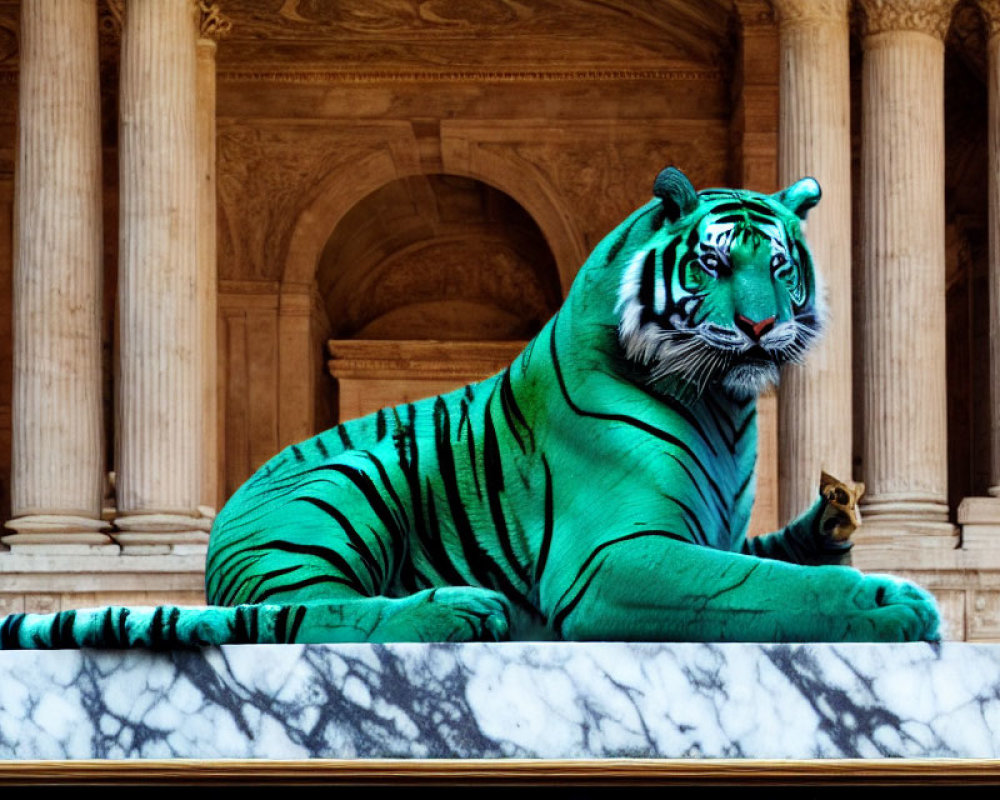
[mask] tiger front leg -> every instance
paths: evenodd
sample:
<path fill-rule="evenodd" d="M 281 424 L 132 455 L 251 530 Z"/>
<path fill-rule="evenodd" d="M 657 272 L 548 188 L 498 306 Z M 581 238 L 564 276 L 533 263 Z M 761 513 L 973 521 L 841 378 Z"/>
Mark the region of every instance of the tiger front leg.
<path fill-rule="evenodd" d="M 746 540 L 743 552 L 750 555 L 802 564 L 817 565 L 850 565 L 851 536 L 862 522 L 858 503 L 865 490 L 864 484 L 836 479 L 824 471 L 821 475 L 818 498 L 810 508 L 780 531 Z"/>
<path fill-rule="evenodd" d="M 652 531 L 605 541 L 583 559 L 581 567 L 565 571 L 575 577 L 560 587 L 554 582 L 542 587 L 551 609 L 549 619 L 557 633 L 570 640 L 624 639 L 654 641 L 736 641 L 761 642 L 820 641 L 910 641 L 939 639 L 940 620 L 934 597 L 915 585 L 884 575 L 864 575 L 850 568 L 835 566 L 803 566 L 692 545 Z"/>

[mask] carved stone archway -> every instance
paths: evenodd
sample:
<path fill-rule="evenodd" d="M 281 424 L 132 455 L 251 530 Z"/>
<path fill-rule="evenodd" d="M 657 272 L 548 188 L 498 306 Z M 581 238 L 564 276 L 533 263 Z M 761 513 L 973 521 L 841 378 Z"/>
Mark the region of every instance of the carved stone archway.
<path fill-rule="evenodd" d="M 293 226 L 281 281 L 279 308 L 279 385 L 297 389 L 280 391 L 278 406 L 278 436 L 281 447 L 309 437 L 325 422 L 317 416 L 317 383 L 322 373 L 317 368 L 317 326 L 326 323 L 325 315 L 317 311 L 316 273 L 325 246 L 344 216 L 367 196 L 392 181 L 430 172 L 399 164 L 388 149 L 353 162 L 349 181 L 337 170 L 323 180 Z M 587 252 L 583 238 L 555 187 L 526 162 L 494 153 L 481 154 L 474 148 L 462 148 L 463 158 L 445 158 L 445 173 L 478 180 L 507 194 L 530 215 L 539 228 L 554 257 L 564 296 Z"/>

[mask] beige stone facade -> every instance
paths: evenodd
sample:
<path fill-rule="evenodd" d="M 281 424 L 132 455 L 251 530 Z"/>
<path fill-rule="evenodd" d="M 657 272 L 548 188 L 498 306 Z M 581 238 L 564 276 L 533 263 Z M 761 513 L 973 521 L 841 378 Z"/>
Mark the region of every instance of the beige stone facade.
<path fill-rule="evenodd" d="M 697 186 L 740 185 L 766 192 L 811 173 L 826 193 L 806 232 L 828 285 L 829 335 L 814 359 L 762 402 L 755 533 L 772 529 L 810 502 L 821 468 L 869 484 L 855 564 L 915 577 L 939 595 L 954 639 L 1000 639 L 1000 413 L 997 408 L 1000 276 L 997 153 L 1000 8 L 994 0 L 667 0 L 482 2 L 346 0 L 0 0 L 0 520 L 0 613 L 108 603 L 202 602 L 203 559 L 212 513 L 276 450 L 345 418 L 486 376 L 508 361 L 558 306 L 582 261 L 600 238 L 650 195 L 652 178 L 666 163 L 681 166 Z"/>

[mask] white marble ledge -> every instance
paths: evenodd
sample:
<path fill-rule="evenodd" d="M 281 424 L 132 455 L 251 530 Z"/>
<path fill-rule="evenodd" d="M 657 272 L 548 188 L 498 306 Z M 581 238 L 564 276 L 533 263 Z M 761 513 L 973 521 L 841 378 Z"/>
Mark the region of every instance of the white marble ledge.
<path fill-rule="evenodd" d="M 740 645 L 583 643 L 505 643 L 501 644 L 238 646 L 175 653 L 68 651 L 0 653 L 0 759 L 179 758 L 672 758 L 687 757 L 760 759 L 926 757 L 1000 758 L 1000 645 Z"/>

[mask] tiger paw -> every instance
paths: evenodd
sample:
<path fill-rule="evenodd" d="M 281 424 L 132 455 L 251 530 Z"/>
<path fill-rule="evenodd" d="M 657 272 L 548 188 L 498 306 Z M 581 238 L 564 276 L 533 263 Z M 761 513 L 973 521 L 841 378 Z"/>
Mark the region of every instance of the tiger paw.
<path fill-rule="evenodd" d="M 866 489 L 864 483 L 838 480 L 824 471 L 821 473 L 819 493 L 825 502 L 825 506 L 820 516 L 819 529 L 824 539 L 834 543 L 846 542 L 862 522 L 858 502 Z"/>
<path fill-rule="evenodd" d="M 510 607 L 507 599 L 495 591 L 472 586 L 458 586 L 425 590 L 397 601 L 401 605 L 379 627 L 377 634 L 382 641 L 419 641 L 430 642 L 453 641 L 502 641 L 510 637 Z"/>
<path fill-rule="evenodd" d="M 886 575 L 868 575 L 863 577 L 849 601 L 857 609 L 849 613 L 846 640 L 857 641 L 901 642 L 916 641 L 939 641 L 941 637 L 941 624 L 940 615 L 936 601 L 930 593 L 913 583 Z"/>

